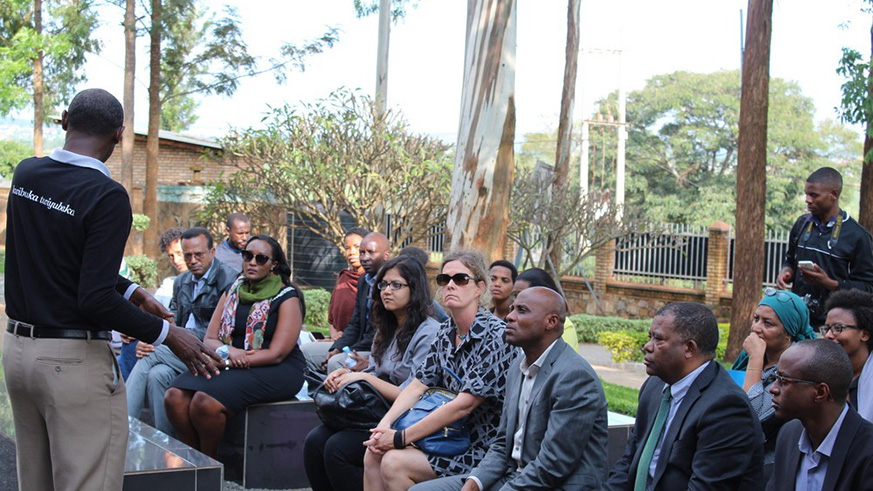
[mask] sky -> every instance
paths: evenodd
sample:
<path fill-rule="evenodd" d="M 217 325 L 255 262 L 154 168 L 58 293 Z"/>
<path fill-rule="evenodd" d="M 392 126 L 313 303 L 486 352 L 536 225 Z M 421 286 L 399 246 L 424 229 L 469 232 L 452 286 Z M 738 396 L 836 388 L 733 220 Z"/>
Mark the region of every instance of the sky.
<path fill-rule="evenodd" d="M 609 1 L 581 1 L 581 52 L 574 119 L 590 115 L 594 102 L 622 85 L 629 91 L 642 88 L 649 77 L 678 70 L 705 72 L 740 68 L 741 10 L 746 11 L 748 2 L 737 0 L 613 0 Z M 318 36 L 329 26 L 341 29 L 339 43 L 325 53 L 309 57 L 305 73 L 291 73 L 286 83 L 279 86 L 269 74 L 245 80 L 232 97 L 211 96 L 200 98 L 199 120 L 186 134 L 217 138 L 232 128 L 258 127 L 268 107 L 321 99 L 340 87 L 356 88 L 372 96 L 375 84 L 377 16 L 356 19 L 351 0 L 267 0 L 243 2 L 238 0 L 227 2 L 238 8 L 250 54 L 268 60 L 283 42 L 301 43 Z M 466 7 L 464 0 L 422 0 L 391 28 L 387 103 L 402 112 L 414 131 L 430 134 L 452 143 L 456 139 L 462 87 Z M 869 53 L 871 16 L 861 12 L 862 0 L 776 0 L 774 7 L 770 75 L 799 82 L 804 94 L 815 101 L 817 119 L 835 119 L 842 80 L 834 73 L 844 45 Z M 517 0 L 517 51 L 515 56 L 517 123 L 516 141 L 522 141 L 524 133 L 551 131 L 557 127 L 563 76 L 567 2 L 563 0 Z M 108 5 L 101 10 L 101 27 L 97 33 L 104 44 L 101 54 L 89 56 L 85 70 L 90 80 L 80 88 L 103 87 L 122 99 L 124 47 L 121 25 L 123 10 Z M 139 38 L 135 118 L 138 131 L 147 125 L 147 38 Z M 603 54 L 602 50 L 621 50 L 623 55 Z"/>

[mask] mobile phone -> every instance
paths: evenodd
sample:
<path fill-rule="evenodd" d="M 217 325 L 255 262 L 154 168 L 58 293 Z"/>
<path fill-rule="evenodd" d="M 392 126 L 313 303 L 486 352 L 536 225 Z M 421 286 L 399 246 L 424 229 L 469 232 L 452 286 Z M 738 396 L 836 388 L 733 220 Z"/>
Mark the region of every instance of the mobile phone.
<path fill-rule="evenodd" d="M 806 260 L 804 261 L 798 261 L 798 266 L 803 269 L 813 269 L 815 265 L 815 263 L 811 261 Z"/>

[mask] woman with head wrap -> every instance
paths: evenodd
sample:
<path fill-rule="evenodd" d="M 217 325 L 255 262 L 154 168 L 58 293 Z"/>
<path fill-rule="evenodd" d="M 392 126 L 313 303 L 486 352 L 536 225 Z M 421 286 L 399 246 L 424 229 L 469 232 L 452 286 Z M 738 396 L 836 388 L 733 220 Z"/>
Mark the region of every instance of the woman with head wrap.
<path fill-rule="evenodd" d="M 777 364 L 781 356 L 793 343 L 806 339 L 812 339 L 817 336 L 809 324 L 809 310 L 801 298 L 791 292 L 767 288 L 754 313 L 751 332 L 744 341 L 743 350 L 736 360 L 732 368 L 746 372 L 743 387 L 749 397 L 753 409 L 758 415 L 764 432 L 765 442 L 764 470 L 766 479 L 772 469 L 777 433 L 783 422 L 775 418 L 771 404 L 772 398 L 769 389 L 775 381 Z"/>

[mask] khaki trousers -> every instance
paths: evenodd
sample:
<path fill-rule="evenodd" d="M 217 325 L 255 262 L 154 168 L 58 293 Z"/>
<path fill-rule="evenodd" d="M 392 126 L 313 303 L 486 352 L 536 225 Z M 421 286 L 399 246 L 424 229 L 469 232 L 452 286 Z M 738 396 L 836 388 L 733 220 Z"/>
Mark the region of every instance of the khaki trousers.
<path fill-rule="evenodd" d="M 3 368 L 15 425 L 19 489 L 28 491 L 121 490 L 127 449 L 128 429 L 125 388 L 112 351 L 106 340 L 40 339 L 14 335 L 6 332 L 3 345 Z"/>

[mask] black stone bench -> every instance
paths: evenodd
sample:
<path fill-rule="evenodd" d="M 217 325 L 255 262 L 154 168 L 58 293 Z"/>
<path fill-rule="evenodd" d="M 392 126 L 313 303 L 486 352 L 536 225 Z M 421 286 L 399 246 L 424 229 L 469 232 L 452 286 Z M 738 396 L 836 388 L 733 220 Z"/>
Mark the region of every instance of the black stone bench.
<path fill-rule="evenodd" d="M 229 421 L 217 457 L 225 465 L 225 480 L 236 482 L 246 488 L 283 489 L 306 488 L 310 485 L 303 465 L 303 449 L 305 438 L 312 429 L 320 424 L 312 401 L 295 401 L 290 401 L 252 405 Z"/>

